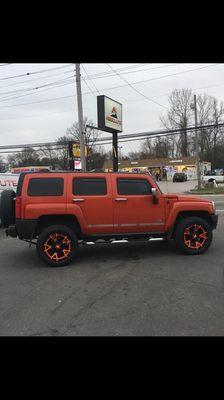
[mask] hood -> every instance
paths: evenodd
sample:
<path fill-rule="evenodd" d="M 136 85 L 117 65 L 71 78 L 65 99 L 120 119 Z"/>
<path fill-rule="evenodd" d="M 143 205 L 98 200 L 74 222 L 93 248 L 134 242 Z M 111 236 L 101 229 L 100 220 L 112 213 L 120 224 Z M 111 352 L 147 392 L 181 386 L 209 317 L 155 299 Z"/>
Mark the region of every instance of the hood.
<path fill-rule="evenodd" d="M 200 202 L 213 203 L 209 199 L 191 196 L 192 195 L 183 195 L 173 194 L 167 193 L 169 194 L 164 194 L 167 199 L 172 200 L 183 202 Z"/>

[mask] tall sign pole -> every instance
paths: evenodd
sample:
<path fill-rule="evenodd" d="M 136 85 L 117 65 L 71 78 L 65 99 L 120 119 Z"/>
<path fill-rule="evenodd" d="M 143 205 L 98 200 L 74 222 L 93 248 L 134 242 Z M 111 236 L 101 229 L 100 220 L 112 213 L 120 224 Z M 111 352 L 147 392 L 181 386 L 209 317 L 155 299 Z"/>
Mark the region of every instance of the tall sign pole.
<path fill-rule="evenodd" d="M 86 164 L 85 151 L 84 132 L 83 112 L 82 103 L 81 87 L 80 70 L 80 64 L 76 62 L 76 81 L 77 97 L 78 111 L 79 131 L 80 148 L 81 158 L 81 162 L 82 170 L 86 172 Z"/>
<path fill-rule="evenodd" d="M 113 161 L 113 170 L 114 172 L 118 172 L 118 136 L 117 132 L 113 132 Z"/>

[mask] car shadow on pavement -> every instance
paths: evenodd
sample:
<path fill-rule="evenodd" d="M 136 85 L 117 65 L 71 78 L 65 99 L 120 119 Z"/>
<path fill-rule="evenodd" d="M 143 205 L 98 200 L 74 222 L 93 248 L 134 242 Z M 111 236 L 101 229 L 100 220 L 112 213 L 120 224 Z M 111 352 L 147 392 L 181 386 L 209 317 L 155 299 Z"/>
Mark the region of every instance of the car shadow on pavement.
<path fill-rule="evenodd" d="M 126 243 L 108 244 L 80 245 L 78 254 L 72 264 L 65 267 L 61 267 L 53 268 L 40 261 L 37 255 L 35 245 L 30 248 L 26 246 L 22 249 L 17 250 L 16 254 L 7 254 L 7 263 L 9 267 L 17 268 L 23 270 L 44 268 L 61 270 L 80 266 L 85 267 L 93 266 L 99 264 L 121 261 L 125 263 L 125 261 L 130 262 L 136 262 L 140 260 L 147 260 L 150 256 L 150 260 L 168 256 L 175 257 L 180 256 L 175 247 L 174 243 L 165 241 L 155 242 L 137 241 L 139 242 Z"/>

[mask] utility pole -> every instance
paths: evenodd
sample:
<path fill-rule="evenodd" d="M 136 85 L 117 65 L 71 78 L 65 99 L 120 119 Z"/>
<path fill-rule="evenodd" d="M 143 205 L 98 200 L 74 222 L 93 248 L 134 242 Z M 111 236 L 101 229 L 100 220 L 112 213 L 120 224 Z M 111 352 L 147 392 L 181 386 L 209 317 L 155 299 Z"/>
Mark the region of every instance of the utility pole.
<path fill-rule="evenodd" d="M 120 169 L 122 169 L 122 152 L 121 154 L 122 150 L 120 150 L 124 147 L 122 146 L 118 146 L 119 152 L 119 159 Z"/>
<path fill-rule="evenodd" d="M 201 186 L 201 177 L 200 164 L 199 149 L 198 132 L 197 128 L 198 124 L 197 115 L 197 102 L 196 95 L 194 95 L 194 102 L 195 103 L 191 104 L 191 109 L 194 110 L 195 118 L 195 129 L 196 127 L 195 134 L 195 139 L 196 155 L 196 159 L 197 175 L 198 187 L 200 190 Z"/>
<path fill-rule="evenodd" d="M 119 157 L 120 161 L 122 160 L 122 156 L 121 149 L 124 147 L 122 146 L 118 146 L 118 148 L 120 151 Z"/>
<path fill-rule="evenodd" d="M 76 62 L 76 80 L 77 98 L 78 110 L 79 130 L 80 148 L 81 158 L 81 162 L 82 170 L 86 172 L 86 164 L 85 151 L 84 132 L 83 112 L 82 103 L 81 85 L 80 72 L 80 64 Z"/>

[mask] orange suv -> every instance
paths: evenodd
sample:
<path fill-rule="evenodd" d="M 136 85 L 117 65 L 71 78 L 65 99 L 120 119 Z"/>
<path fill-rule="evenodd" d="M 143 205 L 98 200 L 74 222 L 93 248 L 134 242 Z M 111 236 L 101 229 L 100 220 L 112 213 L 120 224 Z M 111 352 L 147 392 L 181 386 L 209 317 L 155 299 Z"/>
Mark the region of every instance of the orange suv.
<path fill-rule="evenodd" d="M 99 238 L 108 241 L 125 239 L 129 240 L 142 239 L 148 240 L 154 238 L 173 239 L 180 250 L 185 254 L 198 255 L 208 249 L 212 241 L 212 230 L 216 228 L 218 218 L 216 214 L 214 202 L 195 197 L 173 194 L 163 194 L 149 174 L 111 173 L 44 172 L 40 173 L 21 173 L 18 184 L 17 193 L 11 190 L 6 190 L 2 193 L 1 204 L 1 219 L 7 235 L 27 241 L 31 244 L 36 244 L 39 257 L 46 263 L 52 266 L 63 266 L 69 264 L 77 253 L 79 243 L 96 242 Z"/>

